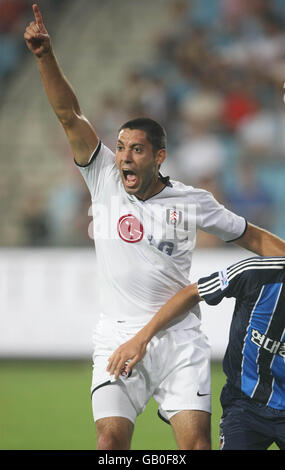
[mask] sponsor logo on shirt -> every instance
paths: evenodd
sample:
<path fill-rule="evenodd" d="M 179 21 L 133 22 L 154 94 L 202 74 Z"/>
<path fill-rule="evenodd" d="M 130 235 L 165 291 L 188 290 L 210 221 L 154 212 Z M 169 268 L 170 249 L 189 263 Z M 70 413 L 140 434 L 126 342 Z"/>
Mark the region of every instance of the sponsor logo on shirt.
<path fill-rule="evenodd" d="M 274 340 L 256 330 L 257 329 L 252 329 L 251 334 L 251 341 L 258 346 L 263 348 L 270 352 L 272 354 L 277 354 L 284 358 L 285 358 L 285 343 L 277 340 Z"/>
<path fill-rule="evenodd" d="M 141 223 L 136 217 L 131 214 L 121 216 L 119 220 L 117 226 L 117 230 L 120 237 L 123 241 L 130 243 L 136 243 L 140 241 L 143 237 L 144 232 L 143 227 Z"/>
<path fill-rule="evenodd" d="M 227 269 L 223 269 L 222 271 L 219 271 L 219 275 L 220 285 L 221 290 L 223 290 L 227 288 L 229 284 L 229 282 L 227 274 Z"/>

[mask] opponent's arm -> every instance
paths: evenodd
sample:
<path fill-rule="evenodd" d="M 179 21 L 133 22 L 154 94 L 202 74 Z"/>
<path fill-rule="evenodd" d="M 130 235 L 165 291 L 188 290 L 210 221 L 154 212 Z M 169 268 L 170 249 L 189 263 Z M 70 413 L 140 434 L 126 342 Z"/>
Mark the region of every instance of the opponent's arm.
<path fill-rule="evenodd" d="M 81 165 L 86 164 L 97 145 L 98 139 L 94 129 L 82 113 L 76 96 L 71 86 L 62 71 L 54 54 L 51 43 L 50 37 L 43 23 L 42 17 L 38 6 L 34 4 L 33 9 L 35 20 L 26 29 L 24 36 L 27 46 L 35 56 L 45 90 L 50 103 L 55 113 L 63 126 L 71 146 L 76 161 Z"/>
<path fill-rule="evenodd" d="M 138 333 L 130 340 L 123 344 L 110 356 L 107 371 L 117 379 L 123 369 L 127 373 L 129 373 L 136 363 L 144 357 L 147 345 L 153 336 L 160 330 L 166 326 L 169 322 L 186 313 L 195 305 L 203 299 L 199 295 L 197 286 L 197 282 L 182 289 L 168 301 Z M 125 363 L 129 361 L 127 365 Z"/>
<path fill-rule="evenodd" d="M 235 243 L 261 256 L 285 256 L 285 241 L 273 234 L 263 229 L 252 224 L 248 223 L 248 225 L 245 234 L 238 240 Z"/>

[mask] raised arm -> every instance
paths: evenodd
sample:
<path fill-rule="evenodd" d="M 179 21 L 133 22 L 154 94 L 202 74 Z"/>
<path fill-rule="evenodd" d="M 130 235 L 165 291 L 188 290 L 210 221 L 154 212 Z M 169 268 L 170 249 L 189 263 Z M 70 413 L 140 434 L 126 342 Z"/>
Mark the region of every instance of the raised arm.
<path fill-rule="evenodd" d="M 110 356 L 107 371 L 116 378 L 118 378 L 122 370 L 128 374 L 137 362 L 141 360 L 145 354 L 147 345 L 153 336 L 160 330 L 166 326 L 172 321 L 182 315 L 188 312 L 191 308 L 202 300 L 198 292 L 197 283 L 188 286 L 182 289 L 175 295 L 164 305 L 160 309 L 146 325 L 130 340 L 123 344 Z"/>
<path fill-rule="evenodd" d="M 35 3 L 33 6 L 34 19 L 26 29 L 24 36 L 27 46 L 34 55 L 38 66 L 46 93 L 50 103 L 54 111 L 61 123 L 65 131 L 71 146 L 73 154 L 77 163 L 84 166 L 88 161 L 93 151 L 97 147 L 98 139 L 94 130 L 82 113 L 76 96 L 71 86 L 62 71 L 54 54 L 49 34 L 43 22 L 41 12 Z"/>

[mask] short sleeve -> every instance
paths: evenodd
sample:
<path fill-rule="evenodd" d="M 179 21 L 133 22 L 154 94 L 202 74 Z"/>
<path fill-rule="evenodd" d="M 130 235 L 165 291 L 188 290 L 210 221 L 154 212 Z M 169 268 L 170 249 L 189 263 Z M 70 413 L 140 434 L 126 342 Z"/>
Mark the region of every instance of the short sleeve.
<path fill-rule="evenodd" d="M 213 273 L 210 276 L 201 278 L 197 281 L 199 296 L 204 299 L 208 305 L 216 305 L 220 303 L 224 297 L 230 298 L 232 297 L 236 298 L 242 295 L 245 278 L 244 271 L 235 271 L 234 266 L 224 269 L 223 270 Z"/>
<path fill-rule="evenodd" d="M 113 152 L 100 141 L 97 146 L 90 158 L 89 162 L 85 165 L 79 165 L 75 160 L 75 163 L 83 177 L 91 194 L 92 200 L 96 198 L 104 188 L 107 181 L 115 170 L 116 167 L 115 162 L 115 156 Z"/>
<path fill-rule="evenodd" d="M 207 277 L 200 278 L 198 281 L 198 291 L 200 296 L 210 305 L 216 305 L 225 297 L 232 297 L 241 300 L 253 295 L 254 292 L 260 291 L 260 288 L 266 284 L 272 284 L 276 283 L 277 276 L 283 283 L 285 263 L 285 257 L 252 257 L 241 261 L 230 266 L 223 270 L 214 273 Z"/>
<path fill-rule="evenodd" d="M 216 236 L 227 242 L 234 241 L 242 237 L 246 230 L 247 226 L 247 222 L 245 218 L 237 215 L 226 208 L 215 199 L 211 193 L 203 190 L 199 190 L 197 200 L 197 228 Z"/>

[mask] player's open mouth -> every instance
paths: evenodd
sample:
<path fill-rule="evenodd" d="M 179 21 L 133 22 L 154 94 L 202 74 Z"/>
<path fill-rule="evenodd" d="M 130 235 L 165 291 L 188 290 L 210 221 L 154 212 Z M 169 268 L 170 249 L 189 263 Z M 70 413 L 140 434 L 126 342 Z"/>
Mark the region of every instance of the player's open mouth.
<path fill-rule="evenodd" d="M 122 172 L 124 180 L 125 183 L 127 187 L 131 188 L 137 185 L 138 179 L 137 175 L 131 170 L 123 169 Z"/>

